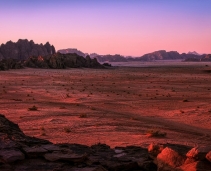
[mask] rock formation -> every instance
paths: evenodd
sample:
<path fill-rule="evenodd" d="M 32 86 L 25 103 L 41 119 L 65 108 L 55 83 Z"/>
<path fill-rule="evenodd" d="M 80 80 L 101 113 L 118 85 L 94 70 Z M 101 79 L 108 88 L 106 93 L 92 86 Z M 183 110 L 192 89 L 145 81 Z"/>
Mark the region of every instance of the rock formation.
<path fill-rule="evenodd" d="M 80 50 L 73 48 L 69 48 L 67 49 L 63 49 L 56 51 L 63 54 L 65 54 L 74 53 L 80 56 L 85 57 L 87 56 L 87 54 L 80 51 Z"/>
<path fill-rule="evenodd" d="M 200 54 L 195 51 L 191 52 L 190 50 L 187 54 L 192 54 L 200 56 Z"/>
<path fill-rule="evenodd" d="M 206 54 L 208 55 L 204 55 L 201 59 L 200 61 L 211 61 L 211 54 Z"/>
<path fill-rule="evenodd" d="M 39 56 L 29 57 L 29 58 L 25 60 L 9 59 L 4 59 L 0 61 L 0 70 L 16 69 L 25 68 L 23 67 L 36 68 L 55 69 L 75 68 L 82 68 L 80 67 L 89 68 L 104 68 L 106 67 L 102 65 L 95 59 L 96 58 L 92 59 L 88 56 L 85 58 L 76 54 L 65 54 L 58 53 L 54 54 L 45 56 Z"/>
<path fill-rule="evenodd" d="M 19 69 L 24 68 L 24 67 L 22 62 L 17 60 L 18 59 L 2 59 L 0 62 L 0 70 L 4 70 L 15 69 Z"/>
<path fill-rule="evenodd" d="M 40 45 L 36 44 L 31 40 L 31 41 L 20 39 L 15 43 L 9 40 L 6 44 L 2 44 L 0 47 L 0 60 L 3 59 L 11 59 L 24 60 L 32 56 L 40 56 L 38 55 L 44 56 L 55 53 L 55 49 L 54 46 L 49 44 L 49 42 L 48 41 L 45 45 L 41 44 Z"/>
<path fill-rule="evenodd" d="M 27 59 L 24 63 L 24 66 L 28 67 L 37 68 L 49 68 L 55 69 L 74 68 L 84 67 L 89 68 L 104 68 L 96 59 L 92 59 L 88 56 L 85 58 L 74 53 L 75 54 L 66 54 L 56 53 L 56 54 L 44 56 L 45 57 L 40 56 L 36 57 L 31 57 Z"/>
<path fill-rule="evenodd" d="M 0 115 L 0 170 L 3 171 L 33 171 L 37 170 L 50 171 L 54 170 L 63 171 L 67 170 L 70 171 L 136 171 L 140 170 L 147 171 L 190 171 L 188 170 L 195 171 L 202 170 L 211 171 L 211 147 L 196 147 L 192 148 L 184 145 L 166 144 L 151 144 L 148 149 L 136 146 L 118 147 L 111 149 L 107 144 L 97 144 L 90 147 L 88 146 L 76 144 L 54 144 L 49 141 L 27 136 L 19 129 L 18 125 L 11 122 L 2 115 Z"/>

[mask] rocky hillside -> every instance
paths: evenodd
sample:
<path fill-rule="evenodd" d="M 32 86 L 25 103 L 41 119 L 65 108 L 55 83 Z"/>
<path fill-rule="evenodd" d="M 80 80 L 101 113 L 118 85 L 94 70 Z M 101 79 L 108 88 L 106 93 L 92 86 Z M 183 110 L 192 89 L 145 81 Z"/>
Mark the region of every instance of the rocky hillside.
<path fill-rule="evenodd" d="M 2 44 L 0 47 L 0 60 L 3 59 L 11 59 L 24 60 L 32 56 L 44 56 L 55 53 L 55 49 L 54 46 L 49 44 L 49 42 L 48 41 L 45 45 L 41 44 L 35 44 L 31 39 L 31 41 L 20 39 L 16 42 L 9 41 L 5 44 Z"/>
<path fill-rule="evenodd" d="M 0 60 L 0 71 L 3 70 L 16 69 L 20 69 L 24 68 L 24 65 L 22 61 L 15 59 L 4 59 Z"/>
<path fill-rule="evenodd" d="M 40 56 L 36 57 L 31 57 L 24 61 L 24 66 L 34 68 L 49 68 L 56 69 L 73 68 L 77 68 L 81 67 L 90 68 L 103 68 L 103 67 L 96 59 L 92 59 L 88 56 L 87 55 L 85 59 L 84 57 L 78 55 L 75 53 L 66 54 L 56 53 L 56 54 L 44 56 L 45 57 Z"/>
<path fill-rule="evenodd" d="M 199 58 L 191 57 L 185 59 L 186 62 L 211 62 L 211 54 L 206 54 L 208 55 L 201 55 Z"/>
<path fill-rule="evenodd" d="M 63 54 L 65 54 L 74 53 L 79 55 L 80 56 L 85 57 L 89 54 L 84 53 L 77 49 L 73 48 L 69 48 L 67 49 L 63 49 L 56 51 Z"/>
<path fill-rule="evenodd" d="M 118 147 L 111 149 L 107 144 L 97 144 L 90 147 L 88 146 L 76 144 L 53 144 L 49 141 L 27 136 L 19 129 L 18 125 L 11 122 L 2 115 L 0 115 L 0 171 L 7 171 L 50 171 L 54 170 L 61 171 L 158 171 L 156 170 L 163 171 L 203 171 L 211 171 L 211 147 L 204 147 L 200 146 L 193 148 L 184 145 L 166 144 L 151 144 L 147 149 L 136 146 Z"/>
<path fill-rule="evenodd" d="M 92 59 L 88 56 L 85 58 L 76 54 L 65 54 L 58 53 L 54 54 L 45 56 L 39 56 L 29 57 L 29 58 L 25 60 L 9 59 L 4 59 L 0 61 L 0 70 L 16 69 L 25 68 L 23 67 L 36 68 L 55 69 L 75 68 L 81 68 L 79 67 L 90 68 L 105 68 L 104 66 L 99 63 L 96 59 Z"/>

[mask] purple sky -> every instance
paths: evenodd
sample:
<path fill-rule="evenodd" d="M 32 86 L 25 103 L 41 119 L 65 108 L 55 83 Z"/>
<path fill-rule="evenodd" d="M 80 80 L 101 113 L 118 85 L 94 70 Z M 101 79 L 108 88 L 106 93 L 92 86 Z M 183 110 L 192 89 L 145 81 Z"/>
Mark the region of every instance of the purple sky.
<path fill-rule="evenodd" d="M 211 53 L 211 0 L 119 0 L 29 0 L 0 0 L 0 34 L 0 43 L 5 43 L 10 40 L 15 42 L 19 39 L 23 39 L 34 40 L 35 43 L 45 43 L 48 41 L 55 46 L 56 50 L 67 48 L 76 48 L 84 52 L 91 53 L 95 52 L 99 54 L 116 54 L 139 56 L 152 51 L 161 50 L 174 50 L 180 52 L 196 51 L 199 53 Z"/>

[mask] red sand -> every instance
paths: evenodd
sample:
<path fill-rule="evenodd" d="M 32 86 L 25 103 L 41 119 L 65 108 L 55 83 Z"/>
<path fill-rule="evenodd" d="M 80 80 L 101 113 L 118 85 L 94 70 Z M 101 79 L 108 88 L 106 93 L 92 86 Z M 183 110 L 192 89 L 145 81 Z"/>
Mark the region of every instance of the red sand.
<path fill-rule="evenodd" d="M 171 143 L 177 143 L 191 145 L 202 144 L 210 144 L 211 138 L 211 86 L 211 74 L 203 71 L 211 68 L 204 65 L 190 65 L 186 66 L 173 66 L 169 65 L 161 66 L 154 66 L 138 68 L 123 68 L 98 70 L 92 69 L 78 69 L 56 70 L 34 69 L 27 69 L 4 71 L 0 71 L 0 113 L 19 125 L 25 134 L 49 140 L 55 143 L 77 143 L 89 145 L 99 143 L 105 143 L 113 147 L 117 146 L 136 145 L 145 146 L 152 142 Z M 166 137 L 160 138 L 153 137 L 148 139 L 145 134 L 150 130 L 157 130 L 168 133 Z M 38 111 L 30 111 L 27 109 L 34 105 L 38 107 Z M 84 115 L 84 119 L 79 117 Z"/>

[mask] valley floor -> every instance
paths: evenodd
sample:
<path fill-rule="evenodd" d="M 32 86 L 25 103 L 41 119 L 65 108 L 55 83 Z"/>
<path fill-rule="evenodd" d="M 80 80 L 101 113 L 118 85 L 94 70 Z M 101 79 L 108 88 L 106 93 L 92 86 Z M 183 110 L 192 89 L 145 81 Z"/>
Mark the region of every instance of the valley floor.
<path fill-rule="evenodd" d="M 119 146 L 136 145 L 145 147 L 152 142 L 169 143 L 176 143 L 188 145 L 205 144 L 210 144 L 211 138 L 211 73 L 206 71 L 211 70 L 211 64 L 200 64 L 188 63 L 184 65 L 168 63 L 168 65 L 148 64 L 143 64 L 143 67 L 117 67 L 110 69 L 75 69 L 57 70 L 35 69 L 25 69 L 5 71 L 0 71 L 0 113 L 5 115 L 9 119 L 18 124 L 25 134 L 36 137 L 49 140 L 54 143 L 77 143 L 89 145 L 99 143 L 106 143 L 112 147 Z M 167 133 L 165 137 L 147 137 L 146 133 L 152 130 Z M 37 106 L 37 110 L 33 111 L 28 110 L 33 106 Z"/>

